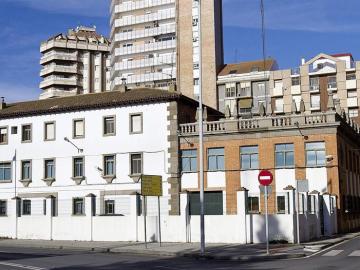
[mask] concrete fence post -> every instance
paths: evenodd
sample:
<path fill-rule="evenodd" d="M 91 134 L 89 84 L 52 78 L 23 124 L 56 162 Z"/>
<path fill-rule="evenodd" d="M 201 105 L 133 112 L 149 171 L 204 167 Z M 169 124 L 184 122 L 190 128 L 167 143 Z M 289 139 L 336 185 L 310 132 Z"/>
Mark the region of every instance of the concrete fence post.
<path fill-rule="evenodd" d="M 90 225 L 89 232 L 90 235 L 89 238 L 90 241 L 93 241 L 93 230 L 94 232 L 93 223 L 93 218 L 95 215 L 96 214 L 95 207 L 96 196 L 93 194 L 88 194 L 85 198 L 85 215 L 88 222 L 86 223 Z"/>
<path fill-rule="evenodd" d="M 140 211 L 139 207 L 139 203 L 140 198 L 138 194 L 136 194 L 130 197 L 130 214 L 133 226 L 132 225 L 133 231 L 133 240 L 137 242 L 139 241 L 139 223 L 138 225 L 139 219 L 138 221 L 139 216 L 138 216 Z"/>
<path fill-rule="evenodd" d="M 45 198 L 46 212 L 46 216 L 48 220 L 49 224 L 49 240 L 53 240 L 53 215 L 54 217 L 53 208 L 53 196 L 49 196 Z"/>
<path fill-rule="evenodd" d="M 237 214 L 240 218 L 241 221 L 242 219 L 242 224 L 244 228 L 243 233 L 242 239 L 242 243 L 243 243 L 247 244 L 251 242 L 252 236 L 251 238 L 251 233 L 250 222 L 248 222 L 247 214 L 247 210 L 248 190 L 245 188 L 241 188 L 237 193 Z M 238 225 L 241 226 L 241 224 Z"/>

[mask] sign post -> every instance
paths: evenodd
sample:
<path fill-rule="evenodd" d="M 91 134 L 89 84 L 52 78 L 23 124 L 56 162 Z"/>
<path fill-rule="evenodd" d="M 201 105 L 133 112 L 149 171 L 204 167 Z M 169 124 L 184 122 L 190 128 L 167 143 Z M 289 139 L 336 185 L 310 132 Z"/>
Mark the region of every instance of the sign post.
<path fill-rule="evenodd" d="M 147 247 L 147 240 L 146 219 L 146 211 L 147 203 L 146 205 L 147 196 L 151 196 L 158 197 L 158 221 L 159 239 L 159 243 L 161 247 L 161 226 L 160 205 L 160 198 L 163 194 L 162 187 L 162 176 L 150 175 L 141 175 L 141 194 L 143 197 L 144 203 L 144 207 L 143 211 L 144 215 L 144 227 L 145 245 L 146 249 Z"/>
<path fill-rule="evenodd" d="M 264 200 L 265 198 L 265 214 L 266 234 L 266 252 L 268 256 L 269 254 L 269 233 L 268 214 L 268 186 L 272 183 L 273 179 L 273 176 L 271 172 L 266 170 L 262 170 L 259 174 L 258 176 L 258 180 L 261 185 L 265 187 Z"/>

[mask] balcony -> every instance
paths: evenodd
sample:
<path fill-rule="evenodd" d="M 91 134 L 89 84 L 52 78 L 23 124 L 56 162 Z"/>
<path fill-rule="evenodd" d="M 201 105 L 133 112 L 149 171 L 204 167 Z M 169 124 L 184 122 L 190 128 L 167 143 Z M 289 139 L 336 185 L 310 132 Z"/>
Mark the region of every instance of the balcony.
<path fill-rule="evenodd" d="M 358 98 L 356 97 L 350 97 L 348 98 L 347 99 L 347 106 L 350 107 L 358 107 Z"/>
<path fill-rule="evenodd" d="M 320 86 L 318 85 L 310 85 L 310 92 L 313 92 L 311 93 L 315 92 L 319 92 L 320 88 Z"/>
<path fill-rule="evenodd" d="M 168 25 L 163 25 L 161 26 L 148 29 L 138 30 L 129 32 L 119 33 L 115 35 L 115 41 L 123 41 L 137 39 L 147 37 L 153 37 L 159 35 L 165 34 L 174 33 L 176 32 L 176 28 L 175 24 L 170 24 Z"/>
<path fill-rule="evenodd" d="M 140 1 L 126 2 L 115 6 L 115 13 L 125 12 L 130 11 L 152 7 L 160 6 L 168 4 L 175 4 L 175 0 L 142 0 L 144 1 Z"/>
<path fill-rule="evenodd" d="M 151 22 L 152 23 L 156 21 L 164 20 L 169 19 L 175 19 L 176 11 L 175 13 L 175 8 L 169 8 L 171 9 L 161 10 L 155 13 L 145 14 L 146 15 L 132 16 L 127 16 L 120 19 L 115 20 L 115 27 L 120 27 L 132 25 L 137 24 L 147 23 Z"/>
<path fill-rule="evenodd" d="M 142 74 L 128 76 L 126 82 L 128 84 L 134 84 L 138 83 L 151 82 L 164 80 L 168 80 L 176 78 L 176 71 L 175 68 L 172 72 L 167 71 L 161 72 L 163 73 L 158 72 Z M 117 85 L 122 84 L 121 78 L 118 77 L 114 80 L 116 80 L 115 84 Z"/>
<path fill-rule="evenodd" d="M 147 67 L 162 66 L 164 65 L 169 67 L 170 66 L 175 66 L 176 55 L 175 54 L 171 54 L 171 55 L 159 57 L 143 59 L 139 60 L 121 62 L 115 64 L 115 69 L 116 71 L 121 70 L 119 71 L 134 69 L 143 68 Z"/>
<path fill-rule="evenodd" d="M 347 80 L 346 83 L 346 89 L 356 89 L 357 87 L 357 83 L 356 79 L 352 79 L 354 80 Z"/>
<path fill-rule="evenodd" d="M 72 66 L 54 65 L 48 65 L 50 66 L 46 66 L 40 71 L 40 75 L 41 77 L 46 76 L 50 74 L 55 72 L 58 73 L 66 73 L 73 74 L 78 72 L 76 71 L 78 71 L 76 66 Z"/>
<path fill-rule="evenodd" d="M 291 93 L 292 95 L 296 95 L 301 94 L 301 86 L 299 85 L 295 85 L 291 86 Z"/>
<path fill-rule="evenodd" d="M 275 87 L 273 90 L 273 96 L 283 96 L 283 87 Z"/>
<path fill-rule="evenodd" d="M 58 85 L 75 86 L 81 86 L 81 83 L 78 83 L 77 79 L 76 77 L 70 78 L 66 78 L 58 76 L 48 76 L 50 77 L 46 77 L 40 84 L 40 88 L 46 88 L 53 85 Z"/>
<path fill-rule="evenodd" d="M 42 55 L 40 62 L 41 65 L 45 65 L 44 64 L 54 60 L 72 61 L 76 61 L 78 60 L 78 56 L 77 52 L 72 53 L 56 52 L 55 51 L 50 53 Z"/>
<path fill-rule="evenodd" d="M 124 47 L 115 49 L 115 56 L 121 56 L 135 54 L 139 53 L 150 52 L 168 49 L 175 49 L 176 47 L 176 40 L 168 40 L 170 41 L 165 41 L 149 43 L 141 45 L 134 46 L 128 47 Z"/>

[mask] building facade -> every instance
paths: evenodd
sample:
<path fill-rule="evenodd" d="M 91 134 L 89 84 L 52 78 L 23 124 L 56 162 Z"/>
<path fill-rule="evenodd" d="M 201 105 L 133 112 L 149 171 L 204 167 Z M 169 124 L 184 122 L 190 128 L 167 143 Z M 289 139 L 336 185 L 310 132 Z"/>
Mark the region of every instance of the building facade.
<path fill-rule="evenodd" d="M 40 74 L 42 78 L 40 87 L 43 91 L 39 99 L 69 96 L 78 94 L 91 93 L 96 93 L 110 90 L 110 41 L 106 38 L 98 34 L 95 27 L 92 28 L 80 26 L 75 29 L 70 29 L 67 35 L 61 34 L 57 35 L 42 43 L 40 49 L 42 56 L 40 62 L 42 66 Z"/>
<path fill-rule="evenodd" d="M 111 88 L 115 89 L 125 83 L 131 88 L 146 86 L 168 89 L 177 85 L 177 90 L 187 96 L 197 99 L 199 92 L 199 66 L 200 62 L 199 35 L 199 2 L 195 0 L 161 0 L 157 1 L 141 0 L 126 1 L 120 0 L 113 0 L 111 6 L 111 35 L 112 43 L 111 50 L 112 58 L 111 63 L 112 71 L 111 77 L 112 83 Z M 216 108 L 216 75 L 223 63 L 222 18 L 222 0 L 207 0 L 202 2 L 203 6 L 202 26 L 203 36 L 203 73 L 204 79 L 205 104 Z"/>
<path fill-rule="evenodd" d="M 351 54 L 340 54 L 332 55 L 321 54 L 308 61 L 302 60 L 302 64 L 298 68 L 283 70 L 279 70 L 276 65 L 267 67 L 268 73 L 264 72 L 263 78 L 255 77 L 261 75 L 262 72 L 259 73 L 247 71 L 239 72 L 234 68 L 233 75 L 227 73 L 231 72 L 225 67 L 218 77 L 218 109 L 224 113 L 228 105 L 231 113 L 235 111 L 232 109 L 236 104 L 239 115 L 243 113 L 244 106 L 248 107 L 248 111 L 253 115 L 259 114 L 259 103 L 264 104 L 265 110 L 278 115 L 285 114 L 289 114 L 295 111 L 302 111 L 309 114 L 313 112 L 323 112 L 327 110 L 328 95 L 332 95 L 334 100 L 334 105 L 339 111 L 343 110 L 354 120 L 358 123 L 359 99 L 359 63 L 355 62 Z M 257 85 L 254 85 L 254 80 L 265 81 L 268 83 L 268 90 L 264 91 L 268 93 L 267 103 L 260 97 L 264 94 L 259 93 Z M 239 63 L 238 66 L 246 66 L 253 67 L 255 72 L 257 66 L 263 67 L 259 61 Z M 246 88 L 247 93 L 243 94 Z M 247 99 L 246 102 L 242 99 Z"/>
<path fill-rule="evenodd" d="M 286 116 L 261 116 L 248 119 L 239 119 L 228 117 L 219 121 L 208 121 L 204 123 L 205 213 L 210 216 L 212 225 L 206 224 L 206 229 L 215 232 L 214 226 L 233 233 L 233 236 L 246 243 L 264 241 L 264 195 L 259 186 L 258 175 L 261 170 L 270 170 L 274 177 L 269 197 L 270 229 L 270 240 L 296 240 L 296 211 L 299 211 L 300 235 L 302 242 L 339 232 L 347 232 L 358 229 L 360 225 L 360 216 L 359 212 L 360 194 L 359 184 L 360 178 L 358 161 L 360 157 L 357 150 L 360 142 L 359 126 L 349 119 L 336 113 L 332 107 L 325 112 L 316 112 L 311 114 L 293 113 Z M 196 208 L 199 199 L 198 152 L 197 123 L 180 125 L 182 168 L 181 191 L 189 195 L 191 208 L 195 216 L 199 214 Z M 240 225 L 234 229 L 235 220 Z M 236 219 L 241 215 L 241 221 Z"/>

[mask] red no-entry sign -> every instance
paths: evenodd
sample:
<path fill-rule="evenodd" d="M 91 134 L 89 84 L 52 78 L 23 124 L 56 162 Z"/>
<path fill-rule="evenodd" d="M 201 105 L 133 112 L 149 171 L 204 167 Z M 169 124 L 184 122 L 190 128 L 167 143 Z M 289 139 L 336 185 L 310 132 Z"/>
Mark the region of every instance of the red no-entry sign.
<path fill-rule="evenodd" d="M 273 179 L 273 176 L 271 172 L 266 170 L 262 170 L 259 174 L 258 176 L 258 180 L 260 184 L 264 186 L 268 186 L 272 183 Z"/>

